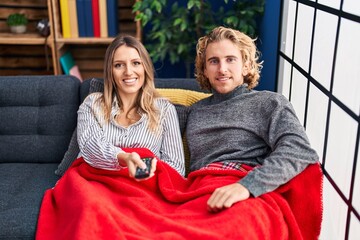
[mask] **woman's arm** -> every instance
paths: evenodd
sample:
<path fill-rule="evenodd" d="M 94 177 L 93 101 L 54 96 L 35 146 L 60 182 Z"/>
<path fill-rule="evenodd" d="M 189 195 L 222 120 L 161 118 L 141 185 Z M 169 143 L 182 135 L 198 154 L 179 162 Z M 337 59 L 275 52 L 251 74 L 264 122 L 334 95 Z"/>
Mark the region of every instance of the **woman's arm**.
<path fill-rule="evenodd" d="M 181 175 L 185 176 L 185 163 L 184 156 L 182 139 L 179 126 L 178 118 L 176 110 L 174 106 L 168 102 L 166 107 L 163 108 L 162 117 L 163 135 L 163 139 L 160 150 L 161 155 L 160 159 L 167 163 L 180 173 Z"/>
<path fill-rule="evenodd" d="M 113 145 L 106 141 L 104 136 L 102 126 L 104 122 L 103 116 L 98 99 L 102 95 L 99 93 L 93 93 L 88 96 L 80 106 L 78 113 L 78 126 L 77 128 L 78 142 L 81 153 L 85 161 L 94 167 L 99 168 L 111 170 L 120 169 L 121 167 L 117 157 L 120 153 L 124 153 L 120 148 Z"/>

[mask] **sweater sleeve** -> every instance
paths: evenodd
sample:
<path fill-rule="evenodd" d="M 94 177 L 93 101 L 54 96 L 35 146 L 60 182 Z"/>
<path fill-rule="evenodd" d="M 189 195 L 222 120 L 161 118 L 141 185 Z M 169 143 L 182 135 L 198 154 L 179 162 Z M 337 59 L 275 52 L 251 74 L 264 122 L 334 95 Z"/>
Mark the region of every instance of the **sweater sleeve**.
<path fill-rule="evenodd" d="M 117 159 L 118 153 L 122 152 L 121 148 L 116 147 L 105 140 L 101 122 L 104 120 L 99 116 L 103 116 L 100 113 L 101 109 L 97 100 L 100 96 L 100 93 L 93 93 L 88 96 L 81 105 L 78 111 L 78 124 L 77 131 L 79 147 L 82 155 L 85 161 L 93 167 L 111 170 L 115 170 L 121 168 Z"/>
<path fill-rule="evenodd" d="M 263 164 L 247 174 L 248 175 L 238 182 L 246 187 L 250 192 L 255 197 L 274 190 L 283 184 L 284 184 L 301 172 L 309 165 L 318 161 L 318 156 L 314 149 L 311 148 L 304 128 L 300 123 L 290 102 L 285 97 L 281 96 L 278 100 L 276 106 L 273 110 L 268 121 L 267 130 L 262 133 L 264 141 L 266 141 L 271 149 L 270 154 L 264 159 Z"/>

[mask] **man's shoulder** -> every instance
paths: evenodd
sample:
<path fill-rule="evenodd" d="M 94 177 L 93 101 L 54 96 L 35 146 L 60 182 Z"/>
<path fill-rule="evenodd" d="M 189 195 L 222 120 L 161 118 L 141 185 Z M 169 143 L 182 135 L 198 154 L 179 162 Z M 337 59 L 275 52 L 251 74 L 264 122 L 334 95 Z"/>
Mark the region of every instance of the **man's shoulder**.
<path fill-rule="evenodd" d="M 285 96 L 279 93 L 271 91 L 265 90 L 258 91 L 254 90 L 252 90 L 248 96 L 251 96 L 257 99 L 261 100 L 270 101 L 268 100 L 282 102 L 287 102 L 288 100 Z"/>

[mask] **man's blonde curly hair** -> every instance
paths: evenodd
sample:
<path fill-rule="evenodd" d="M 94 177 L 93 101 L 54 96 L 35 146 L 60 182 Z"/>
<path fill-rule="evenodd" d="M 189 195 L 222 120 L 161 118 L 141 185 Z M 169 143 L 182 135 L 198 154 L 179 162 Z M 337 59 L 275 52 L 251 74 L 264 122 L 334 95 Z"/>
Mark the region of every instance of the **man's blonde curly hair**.
<path fill-rule="evenodd" d="M 240 51 L 242 58 L 243 63 L 249 65 L 248 74 L 244 78 L 244 82 L 248 84 L 248 88 L 252 89 L 258 85 L 260 74 L 262 67 L 262 62 L 258 62 L 260 54 L 256 47 L 255 42 L 256 39 L 252 39 L 247 35 L 237 30 L 220 26 L 215 28 L 207 35 L 199 39 L 196 47 L 197 55 L 195 61 L 195 74 L 196 78 L 199 83 L 201 88 L 207 90 L 211 91 L 212 87 L 211 86 L 208 78 L 204 75 L 204 71 L 206 66 L 206 49 L 210 43 L 217 42 L 228 39 L 236 45 Z"/>

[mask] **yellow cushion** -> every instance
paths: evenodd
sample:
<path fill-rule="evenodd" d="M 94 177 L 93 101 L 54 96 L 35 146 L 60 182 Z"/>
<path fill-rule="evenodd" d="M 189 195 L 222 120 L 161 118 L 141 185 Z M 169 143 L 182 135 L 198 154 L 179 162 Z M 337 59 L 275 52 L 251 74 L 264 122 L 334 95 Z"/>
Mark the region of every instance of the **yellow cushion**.
<path fill-rule="evenodd" d="M 161 96 L 166 98 L 170 100 L 173 104 L 179 104 L 187 106 L 191 106 L 194 103 L 198 101 L 211 95 L 212 94 L 207 93 L 199 92 L 191 90 L 180 89 L 168 88 L 158 88 L 157 90 Z"/>
<path fill-rule="evenodd" d="M 162 88 L 158 88 L 157 90 L 162 97 L 169 99 L 169 101 L 173 103 L 174 104 L 180 104 L 186 106 L 190 106 L 196 102 L 211 95 L 210 93 L 197 92 L 197 91 L 181 89 Z M 190 155 L 185 136 L 186 135 L 182 136 L 182 137 L 184 149 L 185 161 L 186 175 L 189 173 L 190 169 Z"/>

